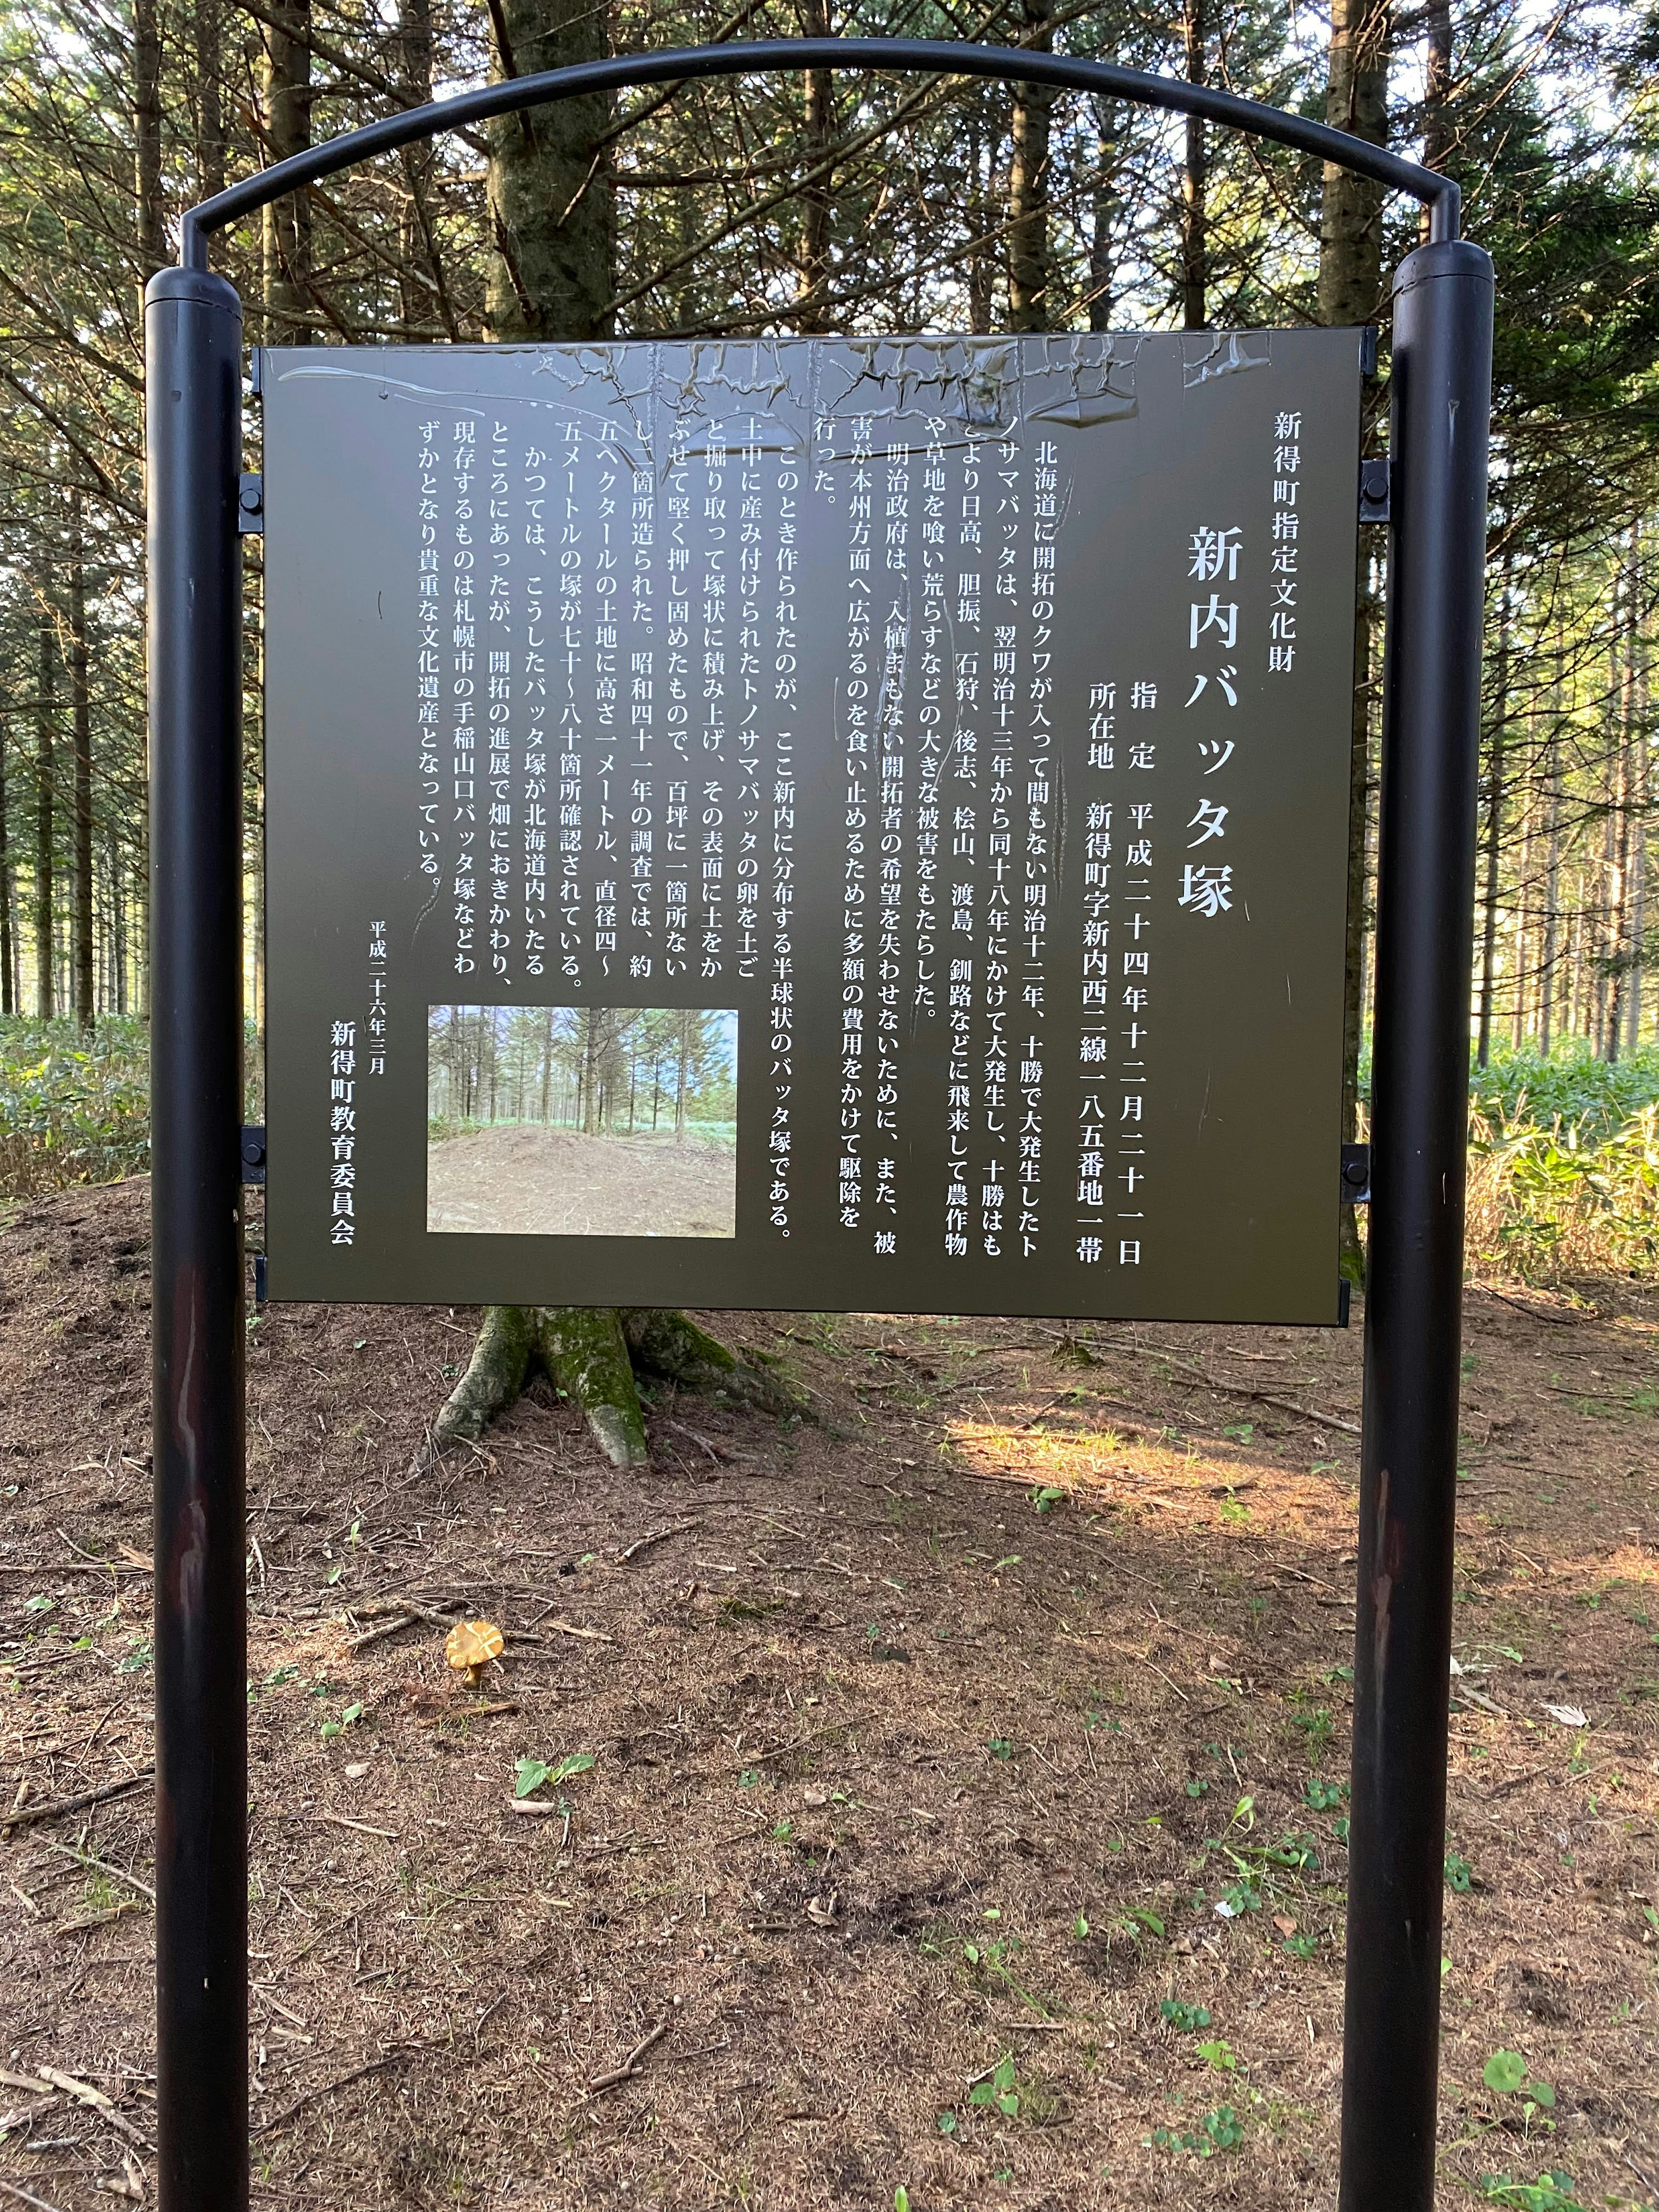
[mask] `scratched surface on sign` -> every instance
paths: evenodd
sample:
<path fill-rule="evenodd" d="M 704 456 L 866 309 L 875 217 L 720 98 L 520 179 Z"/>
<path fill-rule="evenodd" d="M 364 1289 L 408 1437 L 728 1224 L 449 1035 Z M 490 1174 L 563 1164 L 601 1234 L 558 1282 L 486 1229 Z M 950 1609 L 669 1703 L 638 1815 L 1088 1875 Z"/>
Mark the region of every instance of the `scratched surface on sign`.
<path fill-rule="evenodd" d="M 1340 1052 L 1361 345 L 1358 331 L 272 351 L 264 355 L 270 1286 L 274 1297 L 745 1305 L 1328 1322 L 1336 1317 Z"/>

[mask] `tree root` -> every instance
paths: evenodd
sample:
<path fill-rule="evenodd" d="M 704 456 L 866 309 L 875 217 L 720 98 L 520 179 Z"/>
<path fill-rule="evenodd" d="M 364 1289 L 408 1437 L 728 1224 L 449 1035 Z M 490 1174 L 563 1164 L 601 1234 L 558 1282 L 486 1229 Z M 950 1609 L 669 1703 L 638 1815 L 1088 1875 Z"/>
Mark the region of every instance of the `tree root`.
<path fill-rule="evenodd" d="M 613 1465 L 623 1468 L 646 1465 L 650 1456 L 633 1369 L 619 1315 L 616 1309 L 538 1309 L 539 1343 L 544 1360 L 555 1382 L 582 1407 L 596 1441 Z"/>
<path fill-rule="evenodd" d="M 487 1309 L 467 1369 L 441 1411 L 412 1472 L 424 1471 L 457 1444 L 477 1443 L 489 1425 L 514 1402 L 534 1371 L 543 1370 L 582 1409 L 595 1440 L 613 1466 L 628 1468 L 645 1465 L 650 1458 L 635 1370 L 781 1417 L 800 1417 L 805 1410 L 785 1384 L 762 1360 L 735 1353 L 681 1313 L 673 1310 L 493 1306 Z"/>

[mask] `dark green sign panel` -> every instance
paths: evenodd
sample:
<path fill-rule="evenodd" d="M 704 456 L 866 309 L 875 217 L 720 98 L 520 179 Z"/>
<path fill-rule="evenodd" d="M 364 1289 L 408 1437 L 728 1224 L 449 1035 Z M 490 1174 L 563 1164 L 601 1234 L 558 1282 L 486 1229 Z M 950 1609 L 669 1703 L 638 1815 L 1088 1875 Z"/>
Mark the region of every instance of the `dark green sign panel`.
<path fill-rule="evenodd" d="M 1361 336 L 1356 331 L 266 352 L 264 356 L 270 1292 L 277 1298 L 744 1305 L 1328 1322 L 1336 1318 L 1340 1050 Z"/>

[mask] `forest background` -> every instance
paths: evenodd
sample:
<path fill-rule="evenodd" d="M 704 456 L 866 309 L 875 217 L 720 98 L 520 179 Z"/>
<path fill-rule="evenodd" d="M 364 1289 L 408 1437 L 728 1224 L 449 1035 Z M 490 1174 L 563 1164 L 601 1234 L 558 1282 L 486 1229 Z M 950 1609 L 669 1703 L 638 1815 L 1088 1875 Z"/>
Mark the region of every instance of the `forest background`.
<path fill-rule="evenodd" d="M 799 33 L 903 33 L 1055 48 L 1218 84 L 1326 119 L 1455 174 L 1499 278 L 1474 994 L 1478 1242 L 1532 1273 L 1583 1257 L 1650 1264 L 1659 1170 L 1659 882 L 1650 885 L 1659 409 L 1658 14 L 1571 0 L 1333 0 L 1329 15 L 1276 0 L 1013 0 L 959 7 L 941 0 L 750 0 L 735 9 L 617 0 L 3 0 L 0 19 L 0 1195 L 143 1165 L 147 918 L 143 624 L 142 286 L 173 255 L 181 208 L 320 139 L 453 89 L 615 51 Z M 1368 399 L 1367 448 L 1386 420 L 1389 270 L 1417 240 L 1419 211 L 1342 173 L 1202 124 L 1039 88 L 811 71 L 586 99 L 406 149 L 274 207 L 214 241 L 258 342 L 324 343 L 931 329 L 1195 328 L 1377 322 L 1384 371 Z M 1357 588 L 1348 1036 L 1350 1125 L 1364 1123 L 1385 546 L 1370 532 Z M 258 539 L 247 540 L 247 999 L 255 1068 L 263 1017 Z"/>

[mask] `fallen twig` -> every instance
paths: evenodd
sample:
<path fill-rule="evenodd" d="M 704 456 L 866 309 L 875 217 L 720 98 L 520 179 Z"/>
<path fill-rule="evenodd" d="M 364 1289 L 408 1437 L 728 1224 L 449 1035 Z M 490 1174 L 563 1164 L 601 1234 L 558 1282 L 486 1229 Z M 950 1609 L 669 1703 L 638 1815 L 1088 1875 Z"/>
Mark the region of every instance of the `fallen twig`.
<path fill-rule="evenodd" d="M 528 1798 L 513 1798 L 508 1801 L 511 1809 L 516 1814 L 527 1816 L 557 1816 L 562 1809 L 557 1802 Z"/>
<path fill-rule="evenodd" d="M 338 1826 L 382 1838 L 398 1840 L 396 1832 L 373 1826 L 347 1816 L 327 1811 L 314 1811 L 299 1816 L 331 1825 Z"/>
<path fill-rule="evenodd" d="M 0 1829 L 31 1825 L 55 1818 L 120 1796 L 153 1779 L 155 1770 L 152 1765 L 122 1780 L 60 1799 L 46 1802 L 38 1805 L 17 1808 L 0 1816 Z"/>
<path fill-rule="evenodd" d="M 656 1425 L 685 1436 L 718 1462 L 734 1462 L 750 1464 L 764 1464 L 758 1455 L 734 1449 L 723 1444 L 717 1444 L 684 1424 L 665 1415 L 654 1416 Z"/>
<path fill-rule="evenodd" d="M 60 2212 L 60 2208 L 54 2206 L 21 2187 L 0 2178 L 0 2188 L 9 2195 L 36 2209 L 36 2212 Z"/>
<path fill-rule="evenodd" d="M 1285 1411 L 1311 1422 L 1358 1437 L 1362 1432 L 1359 1425 L 1297 1403 L 1249 1385 L 1227 1382 L 1213 1376 L 1206 1370 L 1156 1346 L 1141 1346 L 1117 1340 L 1106 1340 L 1101 1348 L 1127 1352 L 1133 1356 L 1156 1360 L 1194 1376 L 1207 1388 L 1228 1395 L 1237 1395 Z"/>
<path fill-rule="evenodd" d="M 561 1618 L 555 1618 L 546 1623 L 548 1627 L 570 1637 L 616 1645 L 619 1639 L 603 1632 L 577 1626 Z"/>
<path fill-rule="evenodd" d="M 46 2066 L 38 2069 L 40 2080 L 100 2112 L 117 2130 L 145 2149 L 152 2147 L 142 2132 L 118 2110 L 112 2100 L 104 2092 L 69 2075 Z"/>
<path fill-rule="evenodd" d="M 660 2021 L 629 2053 L 621 2066 L 607 2073 L 591 2078 L 586 2085 L 586 2094 L 591 2096 L 600 2094 L 634 2078 L 641 2069 L 639 2062 L 665 2035 L 672 2023 L 672 2017 Z"/>
<path fill-rule="evenodd" d="M 428 2046 L 416 2043 L 403 2046 L 306 2093 L 270 2118 L 259 2123 L 250 2130 L 250 2136 L 258 2137 L 285 2124 L 310 2104 L 356 2081 L 386 2070 Z"/>
<path fill-rule="evenodd" d="M 700 1528 L 703 1525 L 700 1520 L 691 1519 L 669 1525 L 636 1539 L 618 1551 L 616 1556 L 619 1563 L 629 1562 L 646 1551 L 675 1536 Z"/>
<path fill-rule="evenodd" d="M 1528 1304 L 1489 1286 L 1485 1286 L 1486 1294 L 1498 1299 L 1526 1316 L 1557 1326 L 1575 1326 L 1583 1316 L 1572 1313 L 1562 1314 Z"/>
<path fill-rule="evenodd" d="M 49 1839 L 45 1839 L 47 1848 L 70 1858 L 87 1868 L 106 1874 L 137 1890 L 154 1904 L 156 1900 L 155 1890 L 139 1878 L 119 1868 L 90 1855 Z"/>

